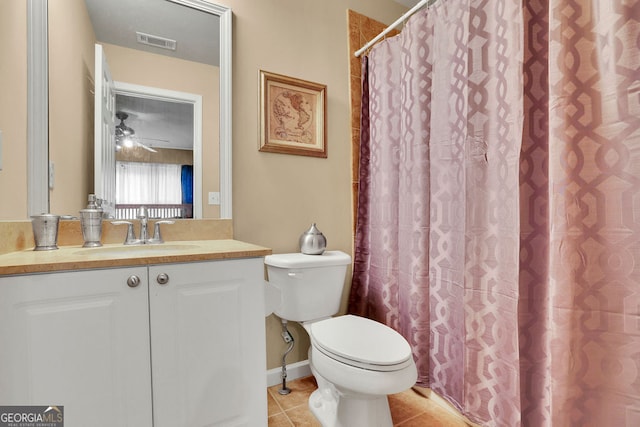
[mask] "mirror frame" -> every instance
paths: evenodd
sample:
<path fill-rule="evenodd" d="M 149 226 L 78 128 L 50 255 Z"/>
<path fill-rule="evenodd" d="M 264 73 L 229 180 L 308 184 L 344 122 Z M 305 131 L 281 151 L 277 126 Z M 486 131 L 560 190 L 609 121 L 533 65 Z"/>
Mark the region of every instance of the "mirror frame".
<path fill-rule="evenodd" d="M 27 166 L 28 216 L 49 212 L 48 103 L 48 0 L 27 0 L 27 60 L 28 64 L 27 85 Z M 232 219 L 232 213 L 232 73 L 232 10 L 228 7 L 210 3 L 204 0 L 167 0 L 220 17 L 220 120 L 219 139 L 220 219 Z"/>

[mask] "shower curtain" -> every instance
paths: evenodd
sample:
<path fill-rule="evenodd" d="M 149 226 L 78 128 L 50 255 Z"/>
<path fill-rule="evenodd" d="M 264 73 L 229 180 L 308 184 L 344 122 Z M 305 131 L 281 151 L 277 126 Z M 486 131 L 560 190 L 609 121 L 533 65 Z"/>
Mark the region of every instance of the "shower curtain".
<path fill-rule="evenodd" d="M 418 383 L 439 393 L 473 421 L 490 426 L 640 426 L 640 3 L 633 0 L 591 1 L 581 0 L 441 0 L 409 19 L 400 35 L 377 44 L 363 61 L 360 173 L 353 280 L 348 311 L 381 321 L 400 331 L 411 344 L 419 373 Z"/>

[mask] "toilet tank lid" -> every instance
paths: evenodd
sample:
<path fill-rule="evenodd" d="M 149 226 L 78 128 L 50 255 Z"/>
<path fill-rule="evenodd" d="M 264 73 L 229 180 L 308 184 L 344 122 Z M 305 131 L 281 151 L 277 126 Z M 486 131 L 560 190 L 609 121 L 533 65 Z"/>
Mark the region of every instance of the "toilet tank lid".
<path fill-rule="evenodd" d="M 326 251 L 321 255 L 310 255 L 299 253 L 275 254 L 266 256 L 264 261 L 266 265 L 275 267 L 286 268 L 299 268 L 322 267 L 343 265 L 347 265 L 351 263 L 351 256 L 341 251 Z"/>

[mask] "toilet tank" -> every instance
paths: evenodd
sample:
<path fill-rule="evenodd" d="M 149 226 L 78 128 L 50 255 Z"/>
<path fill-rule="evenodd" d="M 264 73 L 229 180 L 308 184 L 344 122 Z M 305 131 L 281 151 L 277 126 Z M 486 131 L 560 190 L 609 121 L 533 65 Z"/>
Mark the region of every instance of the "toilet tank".
<path fill-rule="evenodd" d="M 267 255 L 265 259 L 269 283 L 280 291 L 282 300 L 280 307 L 274 311 L 280 318 L 293 321 L 304 322 L 328 317 L 336 314 L 339 310 L 347 268 L 351 261 L 351 257 L 346 253 L 339 251 L 326 251 L 321 255 L 309 255 L 298 253 Z"/>

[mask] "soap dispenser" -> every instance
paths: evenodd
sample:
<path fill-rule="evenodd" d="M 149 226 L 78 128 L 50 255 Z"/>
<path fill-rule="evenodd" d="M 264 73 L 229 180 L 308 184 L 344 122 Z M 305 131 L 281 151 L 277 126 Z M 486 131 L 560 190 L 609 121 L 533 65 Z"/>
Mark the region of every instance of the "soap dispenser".
<path fill-rule="evenodd" d="M 87 208 L 80 210 L 80 216 L 81 226 L 84 242 L 83 247 L 97 247 L 101 246 L 102 220 L 103 212 L 102 208 L 98 206 L 95 195 L 93 194 L 89 194 Z"/>

